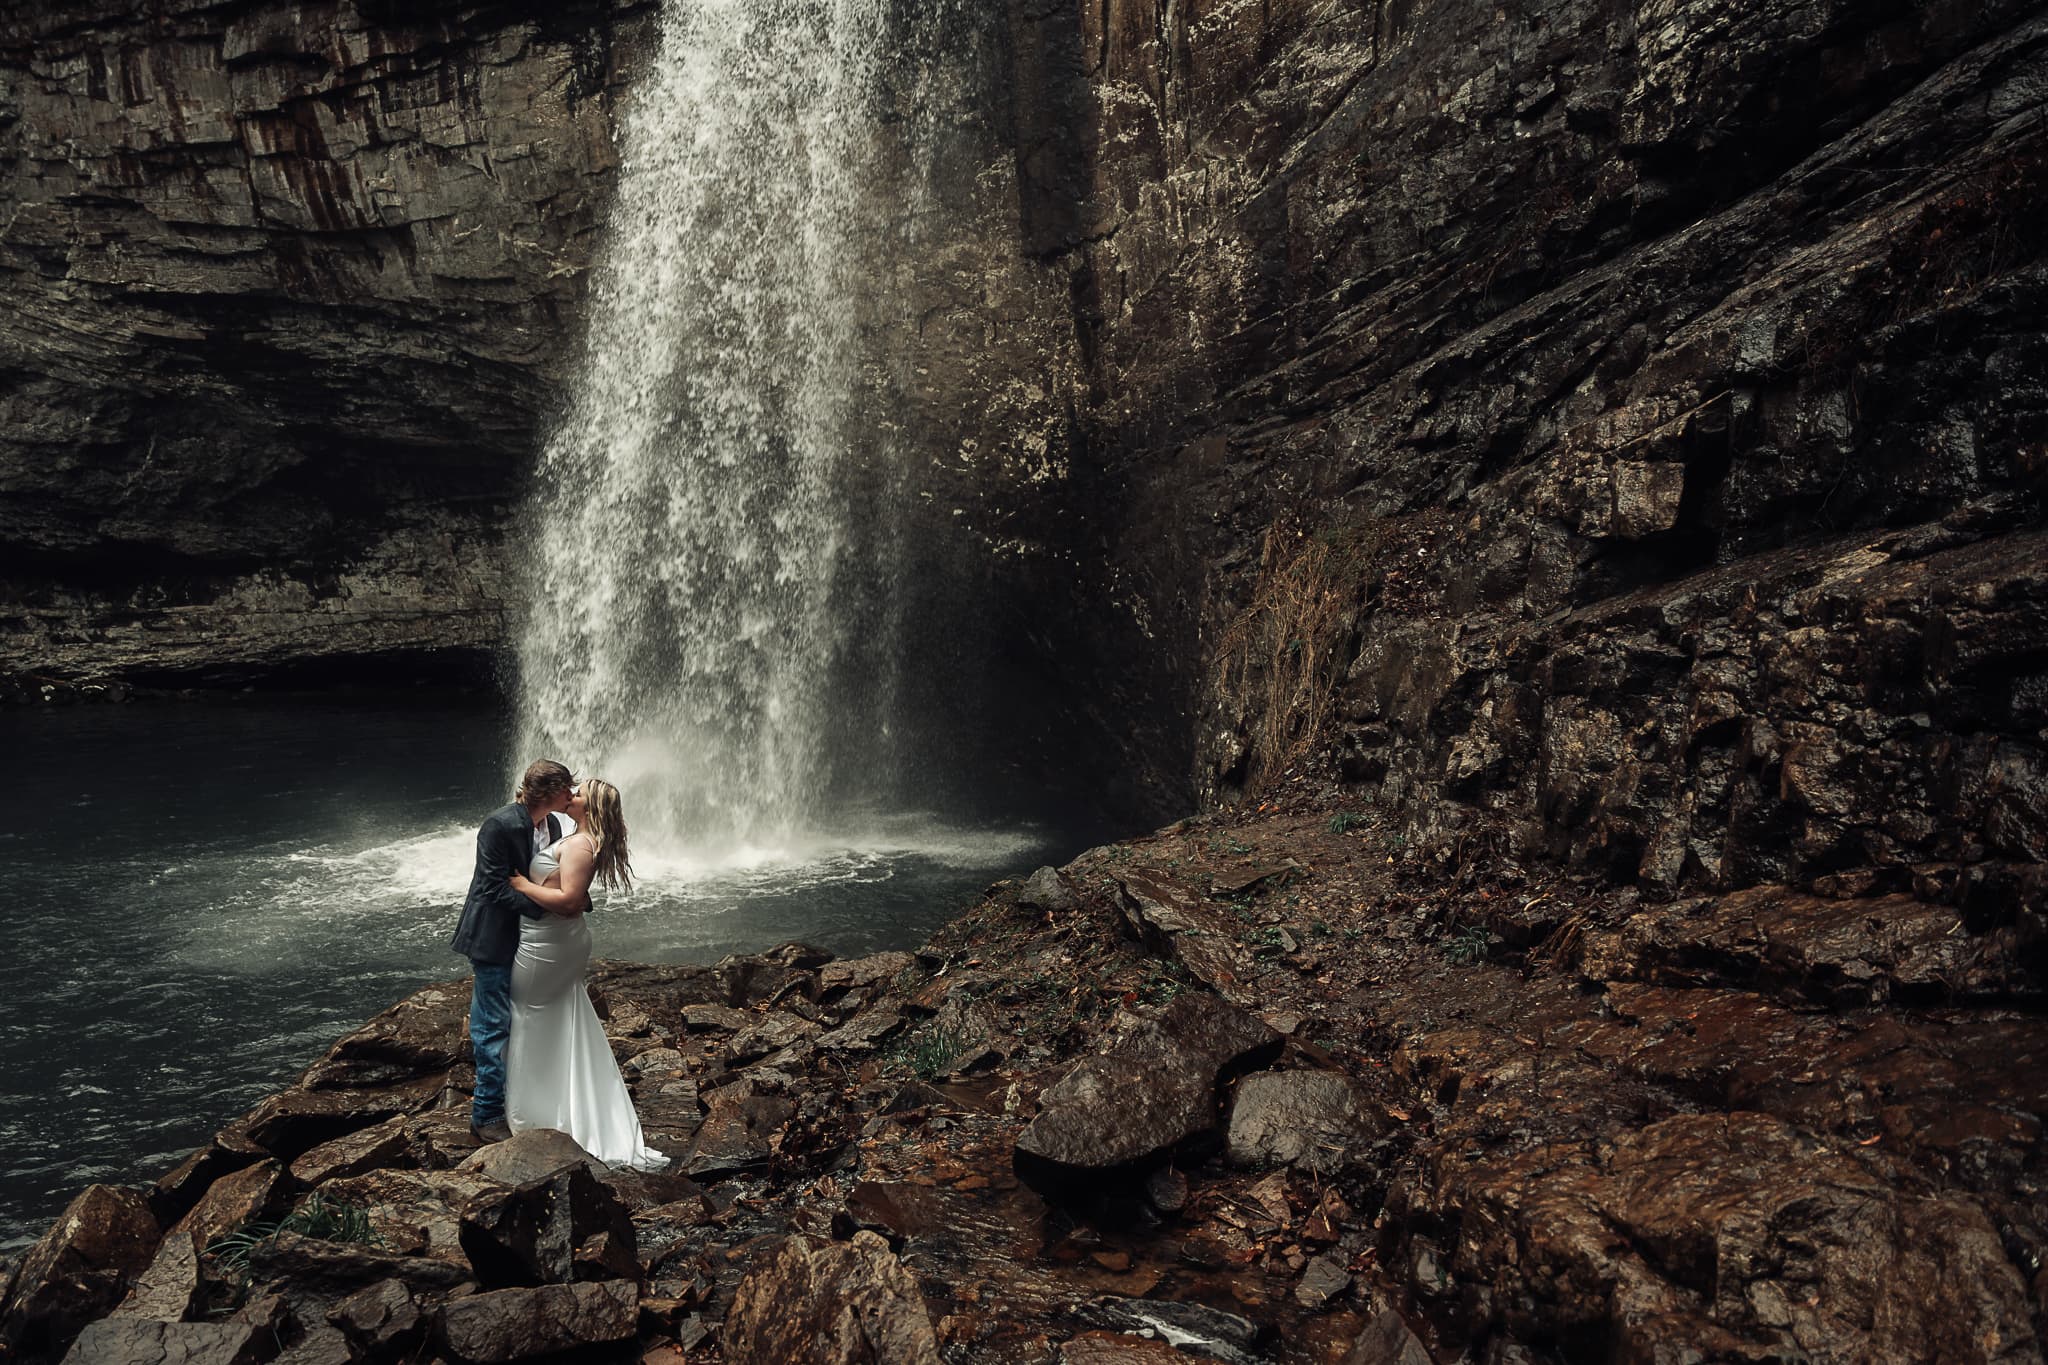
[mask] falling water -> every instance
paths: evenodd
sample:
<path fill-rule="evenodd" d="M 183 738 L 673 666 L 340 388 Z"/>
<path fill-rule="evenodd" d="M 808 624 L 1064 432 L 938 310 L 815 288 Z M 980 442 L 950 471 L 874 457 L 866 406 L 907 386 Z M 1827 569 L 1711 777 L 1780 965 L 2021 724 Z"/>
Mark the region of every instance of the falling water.
<path fill-rule="evenodd" d="M 882 0 L 672 0 L 663 11 L 660 53 L 625 118 L 621 175 L 591 299 L 589 334 L 570 409 L 546 446 L 528 532 L 531 609 L 521 651 L 524 753 L 553 753 L 629 788 L 645 834 L 693 844 L 783 841 L 815 819 L 838 767 L 871 774 L 884 764 L 889 616 L 886 472 L 891 456 L 855 420 L 864 296 L 873 294 L 864 244 L 885 136 L 873 94 L 886 35 Z"/>

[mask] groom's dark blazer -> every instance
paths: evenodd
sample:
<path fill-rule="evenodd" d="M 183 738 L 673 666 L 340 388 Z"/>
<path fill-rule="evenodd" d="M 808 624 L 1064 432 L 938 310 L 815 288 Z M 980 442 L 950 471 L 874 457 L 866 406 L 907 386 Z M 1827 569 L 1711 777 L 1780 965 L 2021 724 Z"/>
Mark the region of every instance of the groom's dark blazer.
<path fill-rule="evenodd" d="M 503 965 L 513 962 L 519 939 L 519 915 L 539 919 L 547 912 L 508 886 L 512 873 L 526 871 L 531 861 L 533 824 L 525 806 L 515 803 L 495 812 L 481 826 L 478 837 L 475 870 L 451 947 L 475 963 Z M 561 827 L 558 816 L 548 816 L 550 841 L 560 836 Z"/>

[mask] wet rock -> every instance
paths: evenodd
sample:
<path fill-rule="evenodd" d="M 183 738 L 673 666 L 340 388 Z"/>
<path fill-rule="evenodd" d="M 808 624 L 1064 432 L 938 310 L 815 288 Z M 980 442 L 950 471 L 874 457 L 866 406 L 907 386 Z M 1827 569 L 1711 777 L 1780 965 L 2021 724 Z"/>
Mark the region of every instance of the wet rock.
<path fill-rule="evenodd" d="M 161 1321 L 126 1316 L 109 1318 L 88 1324 L 63 1359 L 63 1365 L 264 1365 L 279 1356 L 280 1344 L 275 1336 L 252 1324 Z"/>
<path fill-rule="evenodd" d="M 468 1259 L 462 1245 L 462 1212 L 474 1201 L 496 1197 L 505 1187 L 481 1175 L 460 1171 L 373 1170 L 358 1176 L 340 1178 L 321 1188 L 322 1196 L 362 1210 L 369 1227 L 383 1249 L 399 1254 L 437 1257 L 465 1266 Z"/>
<path fill-rule="evenodd" d="M 686 1144 L 701 1123 L 703 1111 L 699 1085 L 694 1076 L 670 1076 L 646 1080 L 636 1098 L 646 1140 L 660 1151 L 671 1152 Z"/>
<path fill-rule="evenodd" d="M 612 1038 L 634 1038 L 651 1040 L 657 1042 L 666 1041 L 667 1033 L 657 1025 L 646 1011 L 634 1005 L 623 1005 L 603 1011 L 602 1020 L 605 1032 Z"/>
<path fill-rule="evenodd" d="M 617 1194 L 579 1163 L 515 1186 L 497 1186 L 466 1201 L 461 1212 L 460 1241 L 468 1260 L 486 1286 L 566 1283 L 579 1277 L 579 1256 L 594 1269 L 612 1277 L 637 1277 L 638 1267 L 631 1214 Z"/>
<path fill-rule="evenodd" d="M 266 1159 L 218 1179 L 171 1231 L 188 1235 L 202 1252 L 216 1240 L 269 1213 L 280 1200 L 285 1175 L 280 1163 Z"/>
<path fill-rule="evenodd" d="M 815 972 L 831 964 L 835 959 L 831 951 L 793 940 L 782 943 L 759 954 L 758 958 L 761 962 L 803 972 Z"/>
<path fill-rule="evenodd" d="M 442 1311 L 436 1339 L 452 1355 L 468 1365 L 491 1365 L 628 1340 L 637 1333 L 637 1287 L 627 1282 L 558 1284 L 484 1292 L 451 1301 Z"/>
<path fill-rule="evenodd" d="M 361 1356 L 344 1332 L 331 1324 L 322 1321 L 305 1324 L 303 1335 L 274 1360 L 273 1365 L 359 1365 Z"/>
<path fill-rule="evenodd" d="M 1055 914 L 1064 913 L 1074 908 L 1079 901 L 1056 867 L 1042 866 L 1034 871 L 1026 880 L 1016 896 L 1017 904 Z"/>
<path fill-rule="evenodd" d="M 818 1036 L 816 1042 L 820 1051 L 873 1052 L 902 1029 L 905 1022 L 895 1007 L 883 1007 L 866 1011 L 853 1017 L 844 1024 Z"/>
<path fill-rule="evenodd" d="M 1193 1365 L 1210 1358 L 1181 1351 L 1161 1340 L 1114 1332 L 1094 1331 L 1082 1333 L 1061 1344 L 1059 1348 L 1059 1365 Z"/>
<path fill-rule="evenodd" d="M 406 1284 L 395 1279 L 370 1285 L 347 1297 L 326 1315 L 329 1323 L 336 1327 L 361 1351 L 375 1358 L 393 1358 L 414 1350 L 423 1340 L 431 1322 Z"/>
<path fill-rule="evenodd" d="M 1293 1291 L 1293 1298 L 1303 1306 L 1313 1310 L 1323 1308 L 1333 1298 L 1347 1291 L 1351 1284 L 1351 1275 L 1340 1260 L 1326 1255 L 1310 1259 Z"/>
<path fill-rule="evenodd" d="M 1541 1149 L 1476 1162 L 1451 1178 L 1466 1234 L 1448 1263 L 1415 1237 L 1397 1258 L 1417 1292 L 1439 1296 L 1483 1263 L 1490 1278 L 1545 1305 L 1528 1331 L 1601 1324 L 1629 1354 L 1644 1359 L 1710 1344 L 1727 1354 L 1793 1346 L 1847 1358 L 1887 1354 L 1908 1358 L 1985 1362 L 2003 1357 L 1983 1344 L 2031 1341 L 2027 1294 L 1983 1209 L 1966 1196 L 1922 1194 L 1891 1187 L 1878 1163 L 1865 1163 L 1858 1148 L 1835 1149 L 1768 1115 L 1739 1113 L 1676 1116 L 1616 1137 L 1598 1156 Z M 1500 1242 L 1526 1236 L 1513 1261 Z"/>
<path fill-rule="evenodd" d="M 124 1298 L 129 1282 L 149 1265 L 157 1250 L 159 1229 L 144 1197 L 133 1191 L 95 1184 L 76 1196 L 24 1257 L 8 1297 L 0 1306 L 0 1344 L 27 1359 L 58 1357 L 86 1323 L 106 1313 Z"/>
<path fill-rule="evenodd" d="M 1186 1176 L 1169 1164 L 1156 1169 L 1146 1177 L 1144 1189 L 1146 1199 L 1153 1209 L 1164 1214 L 1177 1214 L 1184 1210 L 1188 1202 L 1189 1186 Z"/>
<path fill-rule="evenodd" d="M 690 1147 L 680 1163 L 683 1173 L 696 1178 L 723 1176 L 766 1165 L 773 1160 L 782 1129 L 796 1113 L 796 1104 L 785 1098 L 746 1093 L 743 1086 L 728 1086 L 715 1093 Z"/>
<path fill-rule="evenodd" d="M 409 1118 L 399 1116 L 378 1125 L 345 1135 L 311 1149 L 290 1163 L 290 1174 L 300 1185 L 315 1186 L 332 1179 L 357 1174 L 370 1169 L 402 1164 L 414 1145 Z"/>
<path fill-rule="evenodd" d="M 737 1032 L 751 1026 L 758 1016 L 720 1004 L 694 1004 L 684 1007 L 682 1014 L 685 1028 L 691 1032 Z"/>
<path fill-rule="evenodd" d="M 1241 1166 L 1291 1165 L 1321 1174 L 1334 1174 L 1384 1132 L 1357 1085 L 1338 1072 L 1299 1070 L 1253 1074 L 1238 1082 L 1232 1101 L 1226 1139 L 1229 1160 Z"/>
<path fill-rule="evenodd" d="M 415 1116 L 409 1121 L 408 1129 L 413 1145 L 411 1156 L 421 1168 L 437 1170 L 448 1169 L 458 1165 L 482 1146 L 470 1130 L 467 1097 L 463 1096 L 456 1107 L 438 1108 Z"/>
<path fill-rule="evenodd" d="M 1230 1365 L 1255 1365 L 1263 1335 L 1259 1327 L 1244 1317 L 1193 1303 L 1102 1296 L 1084 1305 L 1077 1316 L 1084 1322 L 1116 1332 L 1152 1335 L 1182 1351 Z"/>
<path fill-rule="evenodd" d="M 1686 986 L 1729 979 L 1775 987 L 1778 994 L 1842 1007 L 1893 1000 L 1925 1003 L 1973 999 L 2037 999 L 2048 987 L 2024 966 L 2024 939 L 2014 930 L 1969 934 L 1957 909 L 1896 895 L 1856 900 L 1827 899 L 1767 885 L 1710 900 L 1685 902 L 1636 912 L 1616 932 L 1587 934 L 1582 969 L 1592 979 Z"/>
<path fill-rule="evenodd" d="M 681 1071 L 685 1066 L 683 1054 L 674 1048 L 657 1047 L 636 1054 L 624 1065 L 623 1070 L 628 1077 L 637 1079 L 641 1077 Z"/>
<path fill-rule="evenodd" d="M 863 1231 L 844 1244 L 791 1236 L 743 1278 L 724 1325 L 723 1358 L 731 1365 L 936 1365 L 940 1358 L 931 1322 L 916 1280 L 875 1233 Z"/>
<path fill-rule="evenodd" d="M 1127 931 L 1154 950 L 1179 960 L 1194 976 L 1233 1004 L 1249 1006 L 1257 1002 L 1249 985 L 1260 971 L 1255 958 L 1236 941 L 1241 925 L 1199 891 L 1153 872 L 1139 871 L 1117 878 L 1117 904 Z"/>
<path fill-rule="evenodd" d="M 269 1281 L 288 1283 L 295 1293 L 338 1300 L 362 1288 L 386 1280 L 395 1280 L 422 1295 L 441 1293 L 472 1282 L 469 1265 L 441 1258 L 393 1254 L 381 1248 L 332 1242 L 284 1232 L 266 1241 L 251 1255 L 252 1266 Z"/>
<path fill-rule="evenodd" d="M 383 1123 L 397 1115 L 416 1114 L 438 1101 L 444 1084 L 440 1075 L 429 1075 L 389 1086 L 286 1091 L 269 1098 L 217 1134 L 216 1144 L 231 1151 L 273 1156 L 287 1162 L 330 1140 Z"/>
<path fill-rule="evenodd" d="M 1216 874 L 1211 881 L 1212 892 L 1221 897 L 1234 897 L 1270 881 L 1284 881 L 1308 871 L 1301 863 L 1291 859 L 1284 863 L 1259 867 L 1244 871 Z"/>
<path fill-rule="evenodd" d="M 593 1172 L 620 1200 L 633 1213 L 701 1197 L 702 1191 L 695 1181 L 672 1169 L 644 1172 L 623 1167 Z"/>
<path fill-rule="evenodd" d="M 161 1225 L 172 1226 L 182 1219 L 218 1179 L 255 1163 L 260 1157 L 252 1153 L 233 1152 L 212 1143 L 196 1151 L 159 1179 L 149 1194 L 151 1209 Z"/>
<path fill-rule="evenodd" d="M 1435 1365 L 1432 1356 L 1395 1310 L 1387 1309 L 1378 1313 L 1354 1342 L 1341 1365 Z"/>
<path fill-rule="evenodd" d="M 883 952 L 859 958 L 834 961 L 820 967 L 818 973 L 821 1000 L 830 1003 L 850 991 L 869 992 L 891 983 L 915 966 L 915 958 L 908 952 Z"/>
<path fill-rule="evenodd" d="M 782 1050 L 804 1040 L 815 1038 L 821 1031 L 818 1025 L 793 1014 L 776 1012 L 738 1032 L 728 1044 L 728 1055 L 733 1063 L 738 1064 L 757 1059 Z"/>
<path fill-rule="evenodd" d="M 736 1008 L 772 1004 L 790 994 L 814 995 L 817 987 L 815 968 L 796 966 L 794 961 L 783 961 L 772 953 L 757 955 L 731 956 L 720 960 L 712 969 L 722 987 L 720 1002 Z M 816 949 L 795 954 L 796 960 L 811 960 L 821 955 Z"/>
<path fill-rule="evenodd" d="M 444 1072 L 467 1057 L 470 991 L 468 982 L 448 982 L 419 990 L 336 1043 L 300 1080 L 301 1087 L 310 1090 L 385 1087 Z"/>
<path fill-rule="evenodd" d="M 1282 1041 L 1263 1022 L 1207 994 L 1178 997 L 1158 1018 L 1143 1021 L 1101 1053 L 1084 1060 L 1039 1096 L 1039 1112 L 1016 1141 L 1015 1160 L 1017 1174 L 1041 1192 L 1059 1196 L 1137 1165 L 1157 1160 L 1216 1126 L 1218 1076 L 1276 1056 Z"/>
<path fill-rule="evenodd" d="M 581 1166 L 594 1175 L 604 1175 L 604 1167 L 566 1133 L 550 1129 L 529 1129 L 514 1134 L 508 1140 L 485 1146 L 464 1160 L 458 1169 L 507 1185 L 521 1186 L 553 1176 L 572 1167 Z"/>
<path fill-rule="evenodd" d="M 181 1321 L 190 1314 L 200 1294 L 202 1282 L 198 1249 L 191 1234 L 174 1231 L 165 1236 L 155 1256 L 127 1295 L 113 1311 L 114 1316 L 142 1317 L 169 1322 Z"/>

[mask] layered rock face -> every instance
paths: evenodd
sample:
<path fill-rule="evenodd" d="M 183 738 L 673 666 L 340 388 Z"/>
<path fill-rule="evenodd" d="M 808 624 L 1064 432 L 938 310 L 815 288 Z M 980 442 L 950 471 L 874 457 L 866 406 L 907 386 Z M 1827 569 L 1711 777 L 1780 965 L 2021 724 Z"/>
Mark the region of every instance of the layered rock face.
<path fill-rule="evenodd" d="M 383 5 L 363 4 L 38 4 L 0 19 L 0 396 L 0 495 L 6 499 L 7 609 L 0 611 L 0 668 L 60 676 L 232 676 L 278 665 L 416 649 L 482 651 L 502 636 L 506 533 L 573 330 L 574 309 L 613 178 L 612 112 L 652 9 L 638 4 Z"/>
<path fill-rule="evenodd" d="M 2032 4 L 1636 4 L 1563 0 L 1539 5 L 1290 3 L 1202 11 L 1137 4 L 1014 7 L 1019 57 L 1041 80 L 1019 94 L 1025 241 L 1071 281 L 1083 444 L 1101 459 L 1091 495 L 1125 652 L 1166 658 L 1141 705 L 1180 709 L 1200 799 L 1230 801 L 1324 759 L 1443 854 L 1503 839 L 1667 890 L 1849 876 L 1901 889 L 1917 875 L 2010 905 L 2048 849 L 2042 494 L 2048 447 L 2043 91 L 2048 26 Z"/>

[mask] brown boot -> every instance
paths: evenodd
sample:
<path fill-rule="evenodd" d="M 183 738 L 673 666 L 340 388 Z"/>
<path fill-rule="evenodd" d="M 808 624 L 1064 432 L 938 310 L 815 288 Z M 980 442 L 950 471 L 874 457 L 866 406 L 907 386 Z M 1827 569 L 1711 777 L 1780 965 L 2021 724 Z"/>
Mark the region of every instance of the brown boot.
<path fill-rule="evenodd" d="M 480 1126 L 472 1124 L 471 1132 L 479 1141 L 485 1144 L 499 1143 L 509 1139 L 511 1132 L 505 1120 L 499 1119 Z"/>

